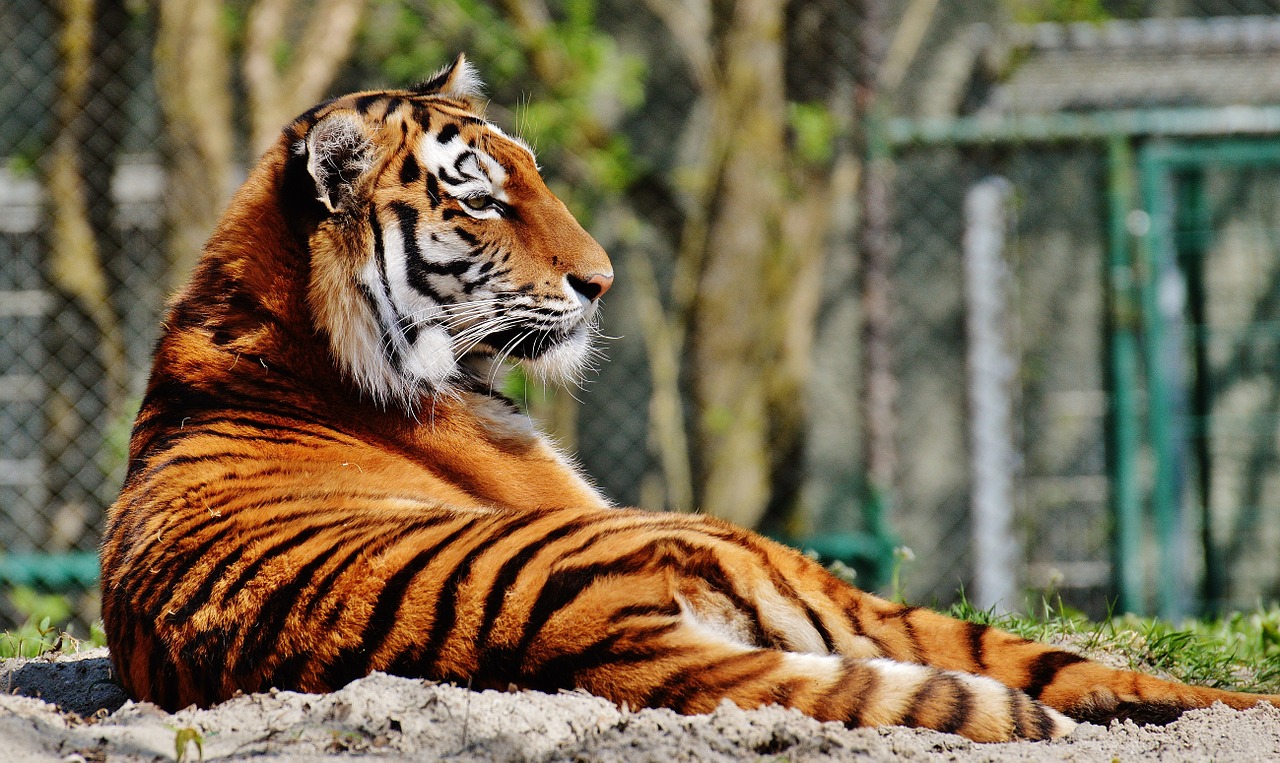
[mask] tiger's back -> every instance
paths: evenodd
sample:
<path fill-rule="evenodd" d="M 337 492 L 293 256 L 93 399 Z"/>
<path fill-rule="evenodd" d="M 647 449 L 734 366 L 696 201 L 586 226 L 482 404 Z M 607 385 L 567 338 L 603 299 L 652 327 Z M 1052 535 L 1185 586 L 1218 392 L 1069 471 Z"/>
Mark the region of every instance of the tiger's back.
<path fill-rule="evenodd" d="M 191 282 L 172 304 L 131 444 L 127 480 L 110 513 L 102 551 L 104 620 L 118 676 L 131 695 L 172 709 L 272 687 L 325 692 L 374 670 L 494 687 L 583 688 L 621 703 L 703 713 L 727 697 L 747 708 L 775 702 L 854 725 L 901 723 L 958 732 L 976 739 L 1040 738 L 1067 732 L 1075 718 L 1133 717 L 1159 721 L 1218 700 L 1244 708 L 1260 698 L 1186 686 L 1104 668 L 1072 654 L 923 610 L 885 602 L 842 583 L 796 552 L 711 518 L 613 508 L 492 386 L 498 364 L 510 357 L 551 378 L 572 378 L 588 356 L 596 304 L 613 280 L 609 259 L 540 180 L 531 150 L 476 114 L 472 71 L 461 59 L 415 90 L 355 94 L 316 107 L 287 128 L 232 201 Z"/>

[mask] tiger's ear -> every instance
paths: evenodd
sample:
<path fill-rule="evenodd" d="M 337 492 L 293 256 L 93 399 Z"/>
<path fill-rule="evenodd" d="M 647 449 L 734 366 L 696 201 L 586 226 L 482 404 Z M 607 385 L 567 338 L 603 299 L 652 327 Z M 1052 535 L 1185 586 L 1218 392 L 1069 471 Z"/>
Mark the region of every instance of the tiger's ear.
<path fill-rule="evenodd" d="M 373 164 L 374 147 L 363 121 L 355 114 L 339 112 L 326 116 L 310 129 L 305 139 L 306 167 L 315 184 L 317 199 L 332 213 L 349 211 L 356 197 L 359 181 Z"/>
<path fill-rule="evenodd" d="M 468 99 L 480 96 L 484 86 L 474 66 L 460 53 L 451 64 L 439 70 L 424 82 L 414 87 L 413 92 L 422 95 L 437 95 L 445 97 Z"/>

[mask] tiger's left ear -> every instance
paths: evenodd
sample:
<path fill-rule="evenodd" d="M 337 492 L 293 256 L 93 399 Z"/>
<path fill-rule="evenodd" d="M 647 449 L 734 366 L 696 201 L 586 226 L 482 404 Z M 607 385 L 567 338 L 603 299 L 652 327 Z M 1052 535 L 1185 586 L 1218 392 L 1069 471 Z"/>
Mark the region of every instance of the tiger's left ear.
<path fill-rule="evenodd" d="M 351 209 L 356 198 L 359 181 L 372 166 L 374 149 L 365 124 L 359 116 L 346 112 L 336 112 L 325 117 L 312 127 L 305 138 L 306 168 L 315 183 L 317 198 L 331 213 L 345 212 Z"/>
<path fill-rule="evenodd" d="M 422 95 L 436 95 L 453 98 L 470 99 L 482 95 L 484 85 L 476 69 L 466 58 L 465 54 L 460 53 L 451 64 L 439 70 L 426 80 L 413 88 L 413 92 Z"/>

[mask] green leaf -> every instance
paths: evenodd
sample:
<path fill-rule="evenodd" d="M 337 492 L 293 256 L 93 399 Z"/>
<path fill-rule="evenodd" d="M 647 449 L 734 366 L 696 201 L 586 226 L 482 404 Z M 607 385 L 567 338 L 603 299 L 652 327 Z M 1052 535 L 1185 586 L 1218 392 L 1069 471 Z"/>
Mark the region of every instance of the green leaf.
<path fill-rule="evenodd" d="M 175 758 L 178 763 L 182 763 L 185 759 L 187 750 L 190 744 L 194 743 L 197 749 L 198 759 L 202 763 L 203 759 L 203 740 L 201 735 L 196 729 L 189 727 L 177 729 L 175 737 Z"/>

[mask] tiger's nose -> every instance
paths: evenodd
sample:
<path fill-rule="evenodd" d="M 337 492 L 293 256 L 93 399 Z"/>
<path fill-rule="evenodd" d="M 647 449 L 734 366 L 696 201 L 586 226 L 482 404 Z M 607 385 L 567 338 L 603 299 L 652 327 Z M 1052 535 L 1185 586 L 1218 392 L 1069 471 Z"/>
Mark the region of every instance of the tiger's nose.
<path fill-rule="evenodd" d="M 590 301 L 594 301 L 602 296 L 612 285 L 614 278 L 612 274 L 594 273 L 584 280 L 573 275 L 568 275 L 568 280 L 572 288 Z"/>

